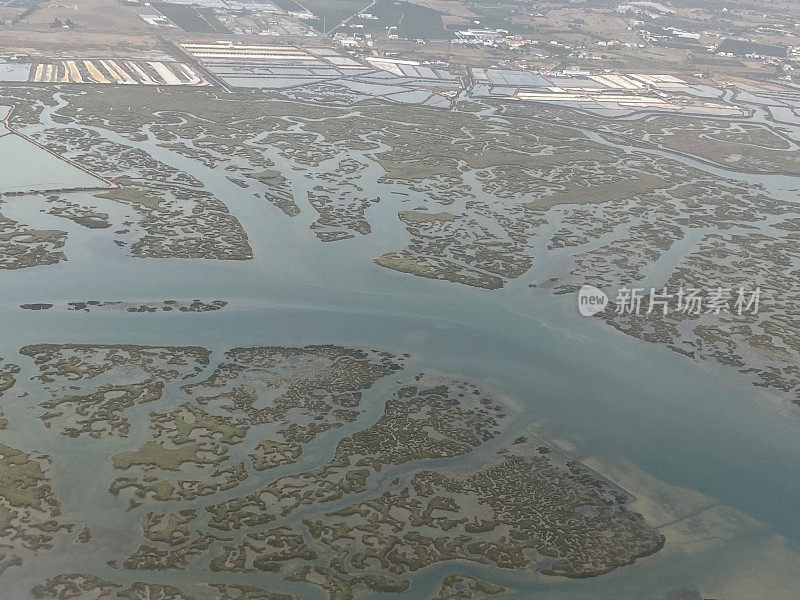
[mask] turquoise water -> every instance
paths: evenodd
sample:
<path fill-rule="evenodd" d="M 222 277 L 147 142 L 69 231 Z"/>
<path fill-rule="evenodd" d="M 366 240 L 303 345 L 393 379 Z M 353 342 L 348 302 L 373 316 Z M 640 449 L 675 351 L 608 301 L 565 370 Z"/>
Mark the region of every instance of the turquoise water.
<path fill-rule="evenodd" d="M 34 226 L 68 230 L 66 264 L 3 273 L 0 289 L 0 356 L 24 365 L 23 384 L 31 366 L 17 354 L 19 346 L 32 343 L 129 343 L 163 345 L 199 344 L 220 352 L 233 346 L 326 343 L 379 348 L 413 354 L 411 369 L 435 369 L 483 382 L 522 401 L 530 414 L 550 435 L 575 443 L 579 457 L 597 454 L 628 461 L 662 481 L 697 490 L 762 522 L 763 528 L 694 554 L 653 556 L 599 578 L 575 580 L 520 576 L 472 565 L 441 565 L 422 571 L 405 597 L 413 598 L 434 587 L 446 572 L 471 572 L 527 590 L 519 597 L 631 599 L 650 598 L 653 592 L 692 584 L 707 585 L 744 559 L 759 542 L 776 533 L 785 537 L 791 551 L 800 551 L 800 480 L 795 473 L 800 460 L 800 436 L 796 424 L 782 414 L 773 398 L 726 368 L 688 361 L 673 352 L 617 333 L 598 320 L 579 317 L 573 296 L 559 296 L 528 287 L 531 277 L 524 277 L 495 292 L 406 276 L 374 265 L 371 258 L 402 243 L 406 234 L 395 217 L 400 198 L 390 185 L 376 184 L 369 191 L 385 199 L 368 213 L 374 234 L 334 244 L 320 244 L 306 229 L 316 214 L 308 207 L 294 220 L 225 179 L 225 175 L 146 142 L 132 145 L 147 149 L 166 163 L 190 172 L 226 203 L 244 225 L 256 256 L 254 261 L 147 260 L 124 257 L 106 233 L 85 229 L 38 211 L 45 206 L 41 195 L 7 199 L 3 214 Z M 109 505 L 105 488 L 111 476 L 110 466 L 96 471 L 92 458 L 114 452 L 118 440 L 84 446 L 51 433 L 44 436 L 30 399 L 6 400 L 6 414 L 16 428 L 2 434 L 6 443 L 28 445 L 32 435 L 74 481 L 62 483 L 65 510 L 93 522 Z M 79 300 L 160 300 L 169 298 L 225 299 L 230 303 L 224 311 L 200 314 L 59 313 L 19 310 L 19 303 Z M 143 579 L 145 574 L 108 569 L 103 552 L 75 559 L 66 552 L 47 558 L 47 567 L 13 569 L 5 574 L 19 588 L 42 579 L 43 572 L 84 569 L 121 581 Z M 81 193 L 70 198 L 95 204 L 117 224 L 130 215 L 128 208 Z M 267 573 L 251 579 L 272 589 L 299 590 Z M 160 573 L 157 579 L 179 583 L 198 574 Z M 793 590 L 782 589 L 775 598 L 792 598 Z M 380 403 L 378 389 L 365 398 Z"/>
<path fill-rule="evenodd" d="M 44 191 L 61 189 L 103 187 L 106 185 L 103 181 L 62 160 L 40 147 L 9 131 L 5 125 L 0 123 L 0 187 L 0 193 L 8 192 Z M 9 107 L 0 105 L 0 119 L 4 119 L 9 112 Z"/>

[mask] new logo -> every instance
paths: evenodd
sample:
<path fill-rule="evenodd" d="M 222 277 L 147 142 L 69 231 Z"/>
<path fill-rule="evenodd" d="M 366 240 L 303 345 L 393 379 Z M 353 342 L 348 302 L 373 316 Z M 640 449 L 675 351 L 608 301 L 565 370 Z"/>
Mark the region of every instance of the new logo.
<path fill-rule="evenodd" d="M 609 300 L 606 294 L 601 290 L 591 285 L 586 284 L 581 287 L 578 294 L 578 306 L 580 314 L 584 316 L 592 316 L 604 310 L 608 304 Z"/>

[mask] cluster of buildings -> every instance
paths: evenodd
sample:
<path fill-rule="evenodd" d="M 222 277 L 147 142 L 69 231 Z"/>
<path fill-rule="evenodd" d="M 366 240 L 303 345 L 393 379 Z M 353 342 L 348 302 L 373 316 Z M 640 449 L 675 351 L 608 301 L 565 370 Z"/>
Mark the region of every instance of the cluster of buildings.
<path fill-rule="evenodd" d="M 498 29 L 494 30 L 490 29 L 468 29 L 455 31 L 456 43 L 483 45 L 496 45 L 498 41 L 508 34 L 508 31 Z"/>
<path fill-rule="evenodd" d="M 178 4 L 198 6 L 224 12 L 238 12 L 242 11 L 261 12 L 275 12 L 278 10 L 272 3 L 262 0 L 255 0 L 252 2 L 240 2 L 236 0 L 167 0 L 171 4 Z M 128 4 L 142 4 L 146 6 L 150 4 L 147 0 L 124 0 Z"/>

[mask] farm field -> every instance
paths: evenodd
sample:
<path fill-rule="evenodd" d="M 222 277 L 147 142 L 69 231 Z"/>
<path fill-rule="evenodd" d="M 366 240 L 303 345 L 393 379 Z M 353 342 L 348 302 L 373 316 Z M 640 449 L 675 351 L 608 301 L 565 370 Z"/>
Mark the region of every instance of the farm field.
<path fill-rule="evenodd" d="M 188 33 L 230 33 L 223 23 L 216 17 L 211 9 L 203 7 L 163 3 L 153 3 L 151 6 L 155 8 L 179 27 Z"/>

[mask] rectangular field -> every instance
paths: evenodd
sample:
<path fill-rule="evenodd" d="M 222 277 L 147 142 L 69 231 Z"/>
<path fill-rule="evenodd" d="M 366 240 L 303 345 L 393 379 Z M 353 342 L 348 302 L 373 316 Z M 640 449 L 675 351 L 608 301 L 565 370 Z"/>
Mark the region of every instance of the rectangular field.
<path fill-rule="evenodd" d="M 151 3 L 151 6 L 155 8 L 176 25 L 188 33 L 231 33 L 227 28 L 214 14 L 210 8 L 200 7 L 189 5 L 162 3 L 164 2 Z"/>
<path fill-rule="evenodd" d="M 124 60 L 110 59 L 70 60 L 35 64 L 30 71 L 29 81 L 40 83 L 81 83 L 96 84 L 209 86 L 209 82 L 191 66 L 183 63 L 163 61 Z"/>

